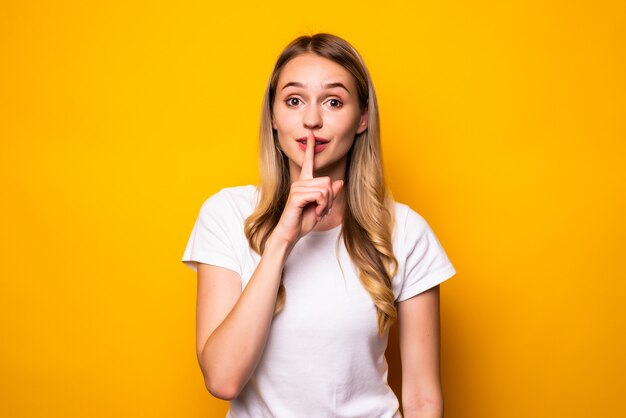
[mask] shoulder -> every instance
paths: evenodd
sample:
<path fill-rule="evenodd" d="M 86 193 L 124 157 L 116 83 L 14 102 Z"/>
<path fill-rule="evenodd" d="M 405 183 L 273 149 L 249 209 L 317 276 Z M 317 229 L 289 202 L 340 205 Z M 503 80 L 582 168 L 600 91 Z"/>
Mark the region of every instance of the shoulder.
<path fill-rule="evenodd" d="M 399 231 L 397 241 L 398 245 L 399 265 L 398 274 L 400 278 L 395 284 L 394 290 L 396 295 L 396 301 L 401 302 L 442 282 L 455 274 L 455 270 L 447 255 L 441 243 L 425 218 L 415 210 L 406 204 L 396 203 L 396 211 L 398 215 L 397 224 Z"/>
<path fill-rule="evenodd" d="M 239 203 L 244 202 L 251 200 L 254 196 L 258 194 L 257 186 L 250 184 L 249 185 L 245 185 L 225 187 L 222 188 L 208 198 L 207 200 L 214 199 L 223 199 L 232 200 Z"/>
<path fill-rule="evenodd" d="M 242 228 L 244 221 L 253 211 L 256 206 L 258 195 L 256 186 L 252 185 L 224 187 L 208 197 L 202 204 L 199 211 L 199 217 L 202 222 L 206 224 L 211 223 L 216 223 L 224 227 L 233 228 L 238 230 Z"/>
<path fill-rule="evenodd" d="M 219 190 L 204 201 L 202 207 L 203 211 L 222 208 L 228 208 L 233 209 L 239 212 L 246 212 L 255 207 L 258 197 L 258 188 L 254 185 L 243 185 L 237 186 L 225 187 Z"/>
<path fill-rule="evenodd" d="M 397 229 L 398 238 L 400 238 L 404 241 L 408 237 L 413 237 L 421 235 L 428 230 L 429 226 L 426 220 L 422 215 L 405 203 L 394 201 L 395 215 L 395 225 Z"/>

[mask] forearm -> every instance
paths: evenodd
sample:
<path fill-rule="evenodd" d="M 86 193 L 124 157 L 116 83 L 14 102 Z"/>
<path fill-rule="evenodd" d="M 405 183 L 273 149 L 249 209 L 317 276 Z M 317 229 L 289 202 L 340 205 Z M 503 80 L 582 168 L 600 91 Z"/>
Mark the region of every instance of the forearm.
<path fill-rule="evenodd" d="M 440 397 L 438 400 L 427 399 L 411 401 L 411 403 L 403 402 L 403 418 L 443 418 L 443 402 Z"/>
<path fill-rule="evenodd" d="M 257 365 L 266 343 L 273 317 L 277 294 L 284 265 L 291 248 L 290 244 L 280 241 L 273 241 L 270 237 L 266 244 L 265 250 L 256 269 L 232 310 L 208 338 L 203 348 L 200 361 L 207 385 L 212 394 L 224 398 L 235 398 L 249 379 Z"/>

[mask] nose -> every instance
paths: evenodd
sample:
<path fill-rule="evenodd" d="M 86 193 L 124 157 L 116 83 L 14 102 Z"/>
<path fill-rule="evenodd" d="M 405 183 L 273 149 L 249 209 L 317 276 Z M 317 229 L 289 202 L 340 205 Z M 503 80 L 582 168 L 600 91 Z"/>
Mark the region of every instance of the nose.
<path fill-rule="evenodd" d="M 316 105 L 312 105 L 307 107 L 303 115 L 303 124 L 306 129 L 317 129 L 321 128 L 323 123 L 322 118 L 320 111 Z"/>

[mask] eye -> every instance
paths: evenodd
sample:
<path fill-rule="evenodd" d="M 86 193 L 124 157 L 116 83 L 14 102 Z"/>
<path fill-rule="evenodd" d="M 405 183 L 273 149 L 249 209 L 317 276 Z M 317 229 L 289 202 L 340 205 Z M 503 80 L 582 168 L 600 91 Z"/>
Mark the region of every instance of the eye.
<path fill-rule="evenodd" d="M 298 103 L 293 104 L 295 103 L 292 101 L 296 101 L 299 102 L 300 100 L 300 99 L 295 97 L 291 97 L 287 99 L 286 98 L 285 103 L 286 103 L 288 107 L 292 107 L 297 106 Z"/>
<path fill-rule="evenodd" d="M 338 108 L 342 107 L 343 103 L 340 100 L 336 99 L 330 99 L 329 102 L 332 103 L 337 103 L 334 105 L 331 104 L 331 107 L 335 107 Z"/>

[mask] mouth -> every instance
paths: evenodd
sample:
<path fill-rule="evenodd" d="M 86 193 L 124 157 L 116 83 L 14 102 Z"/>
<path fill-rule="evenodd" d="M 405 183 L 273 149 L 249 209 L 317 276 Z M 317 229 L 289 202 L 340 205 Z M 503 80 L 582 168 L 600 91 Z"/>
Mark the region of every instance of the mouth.
<path fill-rule="evenodd" d="M 315 140 L 316 145 L 326 144 L 330 141 L 326 139 L 321 137 L 315 137 L 316 142 Z M 302 137 L 295 140 L 298 142 L 305 145 L 307 144 L 307 137 Z"/>
<path fill-rule="evenodd" d="M 328 145 L 330 141 L 324 138 L 322 138 L 316 137 L 316 139 L 314 149 L 315 154 L 316 154 L 324 150 Z M 295 140 L 298 142 L 298 145 L 301 151 L 306 151 L 307 147 L 307 138 L 300 138 Z"/>

